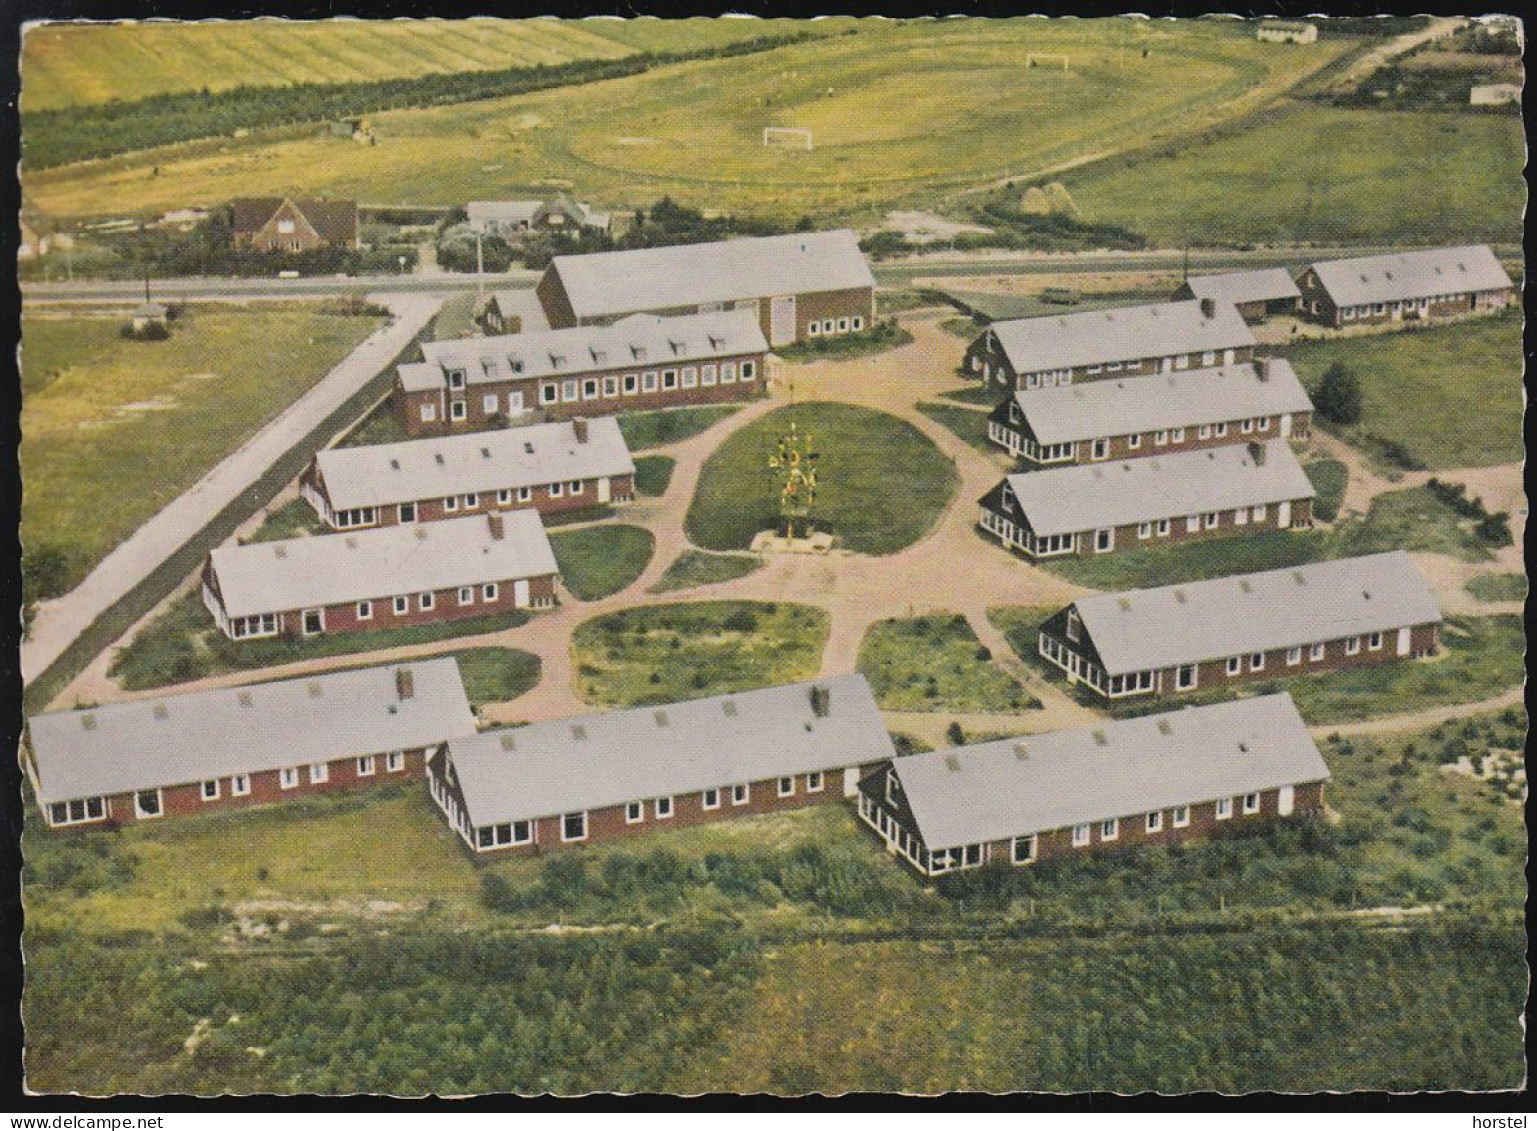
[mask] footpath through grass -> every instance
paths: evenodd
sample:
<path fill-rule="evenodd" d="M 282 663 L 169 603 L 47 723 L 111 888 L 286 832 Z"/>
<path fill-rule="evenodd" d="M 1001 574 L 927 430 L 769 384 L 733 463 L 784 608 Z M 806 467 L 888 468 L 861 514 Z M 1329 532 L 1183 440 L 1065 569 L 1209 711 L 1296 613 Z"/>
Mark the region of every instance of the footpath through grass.
<path fill-rule="evenodd" d="M 1018 680 L 997 666 L 989 649 L 982 645 L 963 615 L 936 614 L 917 618 L 879 620 L 866 632 L 856 666 L 869 679 L 880 707 L 888 710 L 999 713 L 1017 712 L 1041 707 L 1040 700 L 1029 694 Z"/>
<path fill-rule="evenodd" d="M 128 690 L 144 690 L 237 671 L 247 671 L 307 660 L 397 648 L 501 631 L 527 623 L 528 613 L 517 611 L 409 627 L 301 638 L 274 638 L 232 641 L 218 631 L 197 590 L 181 596 L 114 657 L 107 673 Z"/>
<path fill-rule="evenodd" d="M 659 593 L 720 583 L 746 576 L 764 567 L 765 563 L 760 557 L 742 554 L 716 554 L 687 549 L 669 566 L 649 592 Z"/>
<path fill-rule="evenodd" d="M 805 605 L 751 601 L 716 601 L 641 606 L 605 615 L 580 624 L 571 636 L 578 696 L 598 706 L 625 706 L 676 701 L 809 679 L 817 673 L 830 630 L 830 617 L 825 611 Z"/>
<path fill-rule="evenodd" d="M 819 455 L 819 485 L 813 519 L 818 530 L 832 532 L 844 547 L 859 553 L 890 554 L 907 547 L 927 533 L 952 501 L 960 480 L 955 466 L 914 425 L 886 413 L 839 403 L 813 402 L 778 409 L 730 435 L 705 463 L 686 520 L 686 532 L 696 547 L 721 551 L 747 549 L 757 533 L 779 526 L 779 487 L 766 467 L 779 439 L 794 423 L 802 436 L 810 436 Z"/>
<path fill-rule="evenodd" d="M 617 593 L 632 584 L 646 568 L 654 552 L 655 540 L 650 531 L 631 525 L 601 525 L 554 533 L 549 538 L 564 586 L 581 600 L 591 601 Z"/>
<path fill-rule="evenodd" d="M 1294 344 L 1283 351 L 1308 389 L 1316 391 L 1325 371 L 1337 362 L 1353 372 L 1359 380 L 1363 402 L 1363 422 L 1348 431 L 1401 447 L 1414 462 L 1433 470 L 1502 464 L 1522 459 L 1522 318 L 1518 308 L 1501 314 L 1467 319 L 1449 325 Z"/>
<path fill-rule="evenodd" d="M 29 555 L 56 550 L 67 565 L 59 593 L 73 587 L 111 550 L 329 372 L 383 321 L 376 317 L 327 313 L 314 305 L 286 304 L 279 306 L 188 306 L 164 342 L 137 342 L 116 336 L 121 319 L 30 315 L 23 317 L 21 365 L 24 390 L 20 460 L 26 487 L 22 501 L 22 541 Z"/>

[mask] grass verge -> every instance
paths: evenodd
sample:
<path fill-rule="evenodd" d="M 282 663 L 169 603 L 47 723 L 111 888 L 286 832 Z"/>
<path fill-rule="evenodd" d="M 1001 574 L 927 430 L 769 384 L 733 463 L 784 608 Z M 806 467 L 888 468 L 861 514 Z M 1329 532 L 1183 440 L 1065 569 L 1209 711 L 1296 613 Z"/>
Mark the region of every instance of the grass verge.
<path fill-rule="evenodd" d="M 1041 708 L 1040 700 L 1028 694 L 1020 682 L 997 666 L 963 615 L 938 614 L 920 617 L 877 621 L 868 630 L 860 649 L 856 668 L 868 677 L 880 706 L 886 710 L 911 711 L 1005 713 Z"/>
<path fill-rule="evenodd" d="M 742 554 L 713 554 L 690 549 L 685 551 L 670 565 L 649 592 L 660 593 L 721 583 L 746 576 L 762 568 L 766 563 L 759 557 Z"/>
<path fill-rule="evenodd" d="M 655 550 L 655 540 L 650 531 L 630 525 L 600 525 L 552 534 L 550 539 L 564 586 L 581 600 L 591 601 L 617 593 L 632 584 L 645 569 Z"/>

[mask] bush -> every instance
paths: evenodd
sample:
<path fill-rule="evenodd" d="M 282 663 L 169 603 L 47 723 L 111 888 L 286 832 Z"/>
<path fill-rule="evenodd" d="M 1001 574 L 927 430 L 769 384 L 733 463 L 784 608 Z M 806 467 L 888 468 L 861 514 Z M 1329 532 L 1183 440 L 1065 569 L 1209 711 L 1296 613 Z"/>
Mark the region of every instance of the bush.
<path fill-rule="evenodd" d="M 1362 395 L 1358 378 L 1352 370 L 1337 361 L 1327 369 L 1314 396 L 1315 408 L 1320 415 L 1336 424 L 1347 425 L 1359 423 L 1363 413 Z"/>

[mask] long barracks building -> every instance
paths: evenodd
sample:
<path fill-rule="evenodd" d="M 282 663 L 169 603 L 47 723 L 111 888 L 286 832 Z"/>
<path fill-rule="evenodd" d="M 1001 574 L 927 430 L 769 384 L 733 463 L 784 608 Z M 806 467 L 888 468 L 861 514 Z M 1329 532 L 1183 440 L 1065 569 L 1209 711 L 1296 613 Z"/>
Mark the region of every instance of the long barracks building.
<path fill-rule="evenodd" d="M 1369 665 L 1433 654 L 1438 649 L 1441 614 L 1431 589 L 1405 552 L 1395 551 L 1147 589 L 1080 598 L 1048 619 L 1039 631 L 1038 650 L 1042 658 L 1105 699 L 1187 693 L 1245 682 Z"/>
<path fill-rule="evenodd" d="M 1323 784 L 1331 775 L 1289 695 L 1278 694 L 891 759 L 859 783 L 859 814 L 894 854 L 925 876 L 936 876 L 989 864 L 1025 866 L 1044 860 L 1151 844 L 1168 845 L 1264 821 L 1321 811 Z"/>
<path fill-rule="evenodd" d="M 537 852 L 852 797 L 860 776 L 895 753 L 868 684 L 862 676 L 850 675 L 676 703 L 602 713 L 486 732 L 454 740 L 429 761 L 428 780 L 432 795 L 450 825 L 473 851 Z"/>
<path fill-rule="evenodd" d="M 454 658 L 445 658 L 196 692 L 39 715 L 29 721 L 23 760 L 44 817 L 50 826 L 102 826 L 256 805 L 421 776 L 426 755 L 447 740 L 474 733 L 476 724 Z"/>
<path fill-rule="evenodd" d="M 605 325 L 423 343 L 424 361 L 398 366 L 393 396 L 403 430 L 411 436 L 470 431 L 512 423 L 744 400 L 764 392 L 767 344 L 753 317 L 747 312 L 719 311 L 672 318 L 641 314 Z"/>

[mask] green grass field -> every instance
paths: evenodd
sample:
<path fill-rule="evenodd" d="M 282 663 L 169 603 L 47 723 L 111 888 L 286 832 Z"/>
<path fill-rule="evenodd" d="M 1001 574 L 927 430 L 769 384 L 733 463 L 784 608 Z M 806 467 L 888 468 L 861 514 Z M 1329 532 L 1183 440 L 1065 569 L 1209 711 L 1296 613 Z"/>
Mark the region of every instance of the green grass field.
<path fill-rule="evenodd" d="M 913 543 L 931 528 L 954 497 L 960 479 L 952 463 L 914 426 L 888 414 L 849 405 L 815 402 L 775 410 L 729 436 L 704 464 L 685 524 L 689 539 L 701 548 L 720 551 L 747 549 L 755 535 L 778 525 L 779 488 L 765 466 L 780 436 L 794 423 L 802 435 L 810 435 L 820 453 L 818 498 L 812 516 L 818 529 L 832 532 L 844 546 L 859 553 L 890 554 Z M 891 489 L 895 469 L 900 469 L 901 490 Z"/>
<path fill-rule="evenodd" d="M 668 195 L 689 205 L 799 218 L 803 214 L 873 218 L 894 203 L 930 203 L 983 183 L 1154 140 L 1170 139 L 1264 103 L 1353 46 L 1341 39 L 1276 53 L 1243 29 L 1213 21 L 861 21 L 854 35 L 832 35 L 750 56 L 689 62 L 626 78 L 490 101 L 372 115 L 378 145 L 364 146 L 301 126 L 234 141 L 218 139 L 26 177 L 28 198 L 55 217 L 162 210 L 192 199 L 217 201 L 243 191 L 255 166 L 271 190 L 354 196 L 374 202 L 453 203 L 465 199 L 464 169 L 475 169 L 476 196 L 491 200 L 544 184 L 569 184 L 580 196 L 618 207 Z M 764 125 L 793 125 L 815 131 L 813 152 L 766 148 L 760 142 Z M 1030 50 L 1065 52 L 1074 63 L 1069 73 L 1021 65 L 1021 54 Z"/>
<path fill-rule="evenodd" d="M 1500 574 L 1485 574 L 1475 577 L 1465 585 L 1465 589 L 1479 601 L 1490 602 L 1523 601 L 1527 597 L 1528 587 L 1526 576 L 1519 573 L 1504 573 Z"/>
<path fill-rule="evenodd" d="M 26 484 L 22 505 L 22 541 L 30 551 L 56 547 L 70 563 L 70 585 L 79 581 L 103 556 L 309 388 L 381 324 L 378 318 L 328 314 L 299 304 L 273 307 L 192 306 L 175 322 L 168 342 L 135 342 L 118 337 L 119 318 L 24 316 L 21 365 L 24 388 L 20 460 Z"/>
<path fill-rule="evenodd" d="M 670 565 L 649 592 L 660 593 L 720 583 L 746 576 L 762 568 L 766 564 L 761 558 L 743 554 L 713 554 L 690 549 L 685 551 Z"/>
<path fill-rule="evenodd" d="M 1303 467 L 1318 495 L 1313 499 L 1312 513 L 1317 520 L 1331 523 L 1336 518 L 1348 484 L 1348 469 L 1342 461 L 1330 459 L 1311 460 Z"/>
<path fill-rule="evenodd" d="M 718 405 L 623 414 L 619 418 L 620 429 L 628 447 L 632 452 L 669 445 L 685 440 L 704 431 L 737 412 L 740 405 Z"/>
<path fill-rule="evenodd" d="M 315 511 L 303 498 L 292 500 L 268 511 L 260 526 L 243 542 L 255 543 L 281 540 L 325 533 L 327 528 Z"/>
<path fill-rule="evenodd" d="M 1362 388 L 1364 415 L 1358 431 L 1399 444 L 1422 463 L 1434 470 L 1502 464 L 1522 457 L 1522 320 L 1518 309 L 1504 314 L 1426 329 L 1296 344 L 1284 351 L 1308 389 L 1316 389 L 1329 365 L 1340 362 L 1355 373 Z"/>
<path fill-rule="evenodd" d="M 1523 135 L 1519 118 L 1460 114 L 1400 113 L 1370 109 L 1346 109 L 1301 102 L 1284 106 L 1248 128 L 1207 143 L 1184 143 L 1165 154 L 1062 177 L 1086 220 L 1125 224 L 1162 246 L 1227 242 L 1322 243 L 1370 241 L 1430 245 L 1479 240 L 1519 243 L 1522 208 Z"/>
<path fill-rule="evenodd" d="M 1040 701 L 1028 693 L 1019 681 L 998 667 L 963 616 L 932 615 L 907 619 L 892 619 L 875 622 L 866 633 L 856 666 L 870 681 L 880 706 L 886 710 L 1004 713 L 1040 708 Z"/>
<path fill-rule="evenodd" d="M 1425 486 L 1383 493 L 1376 497 L 1364 519 L 1343 524 L 1333 532 L 1336 545 L 1334 556 L 1347 556 L 1399 549 L 1443 553 L 1464 561 L 1477 562 L 1492 559 L 1492 548 L 1476 534 L 1474 519 L 1462 517 Z"/>
<path fill-rule="evenodd" d="M 743 601 L 716 601 L 642 606 L 605 615 L 580 624 L 571 636 L 578 695 L 594 705 L 617 706 L 670 702 L 806 679 L 815 675 L 830 631 L 830 618 L 826 612 L 805 605 Z"/>
<path fill-rule="evenodd" d="M 581 600 L 590 601 L 619 592 L 634 582 L 645 569 L 655 550 L 655 538 L 648 530 L 630 525 L 601 525 L 551 534 L 549 539 L 558 564 L 563 585 Z"/>
<path fill-rule="evenodd" d="M 975 409 L 969 409 L 950 404 L 919 401 L 915 406 L 919 412 L 943 426 L 965 442 L 987 455 L 1003 454 L 1003 450 L 988 439 L 988 412 Z"/>
<path fill-rule="evenodd" d="M 513 700 L 530 690 L 538 683 L 543 665 L 538 656 L 518 649 L 494 647 L 467 649 L 455 654 L 468 701 L 475 707 Z"/>
<path fill-rule="evenodd" d="M 156 94 L 260 86 L 361 81 L 624 57 L 638 51 L 696 49 L 803 28 L 793 20 L 632 19 L 514 20 L 499 19 L 358 21 L 349 20 L 53 25 L 30 28 L 22 41 L 23 105 L 27 111 L 141 98 Z"/>

